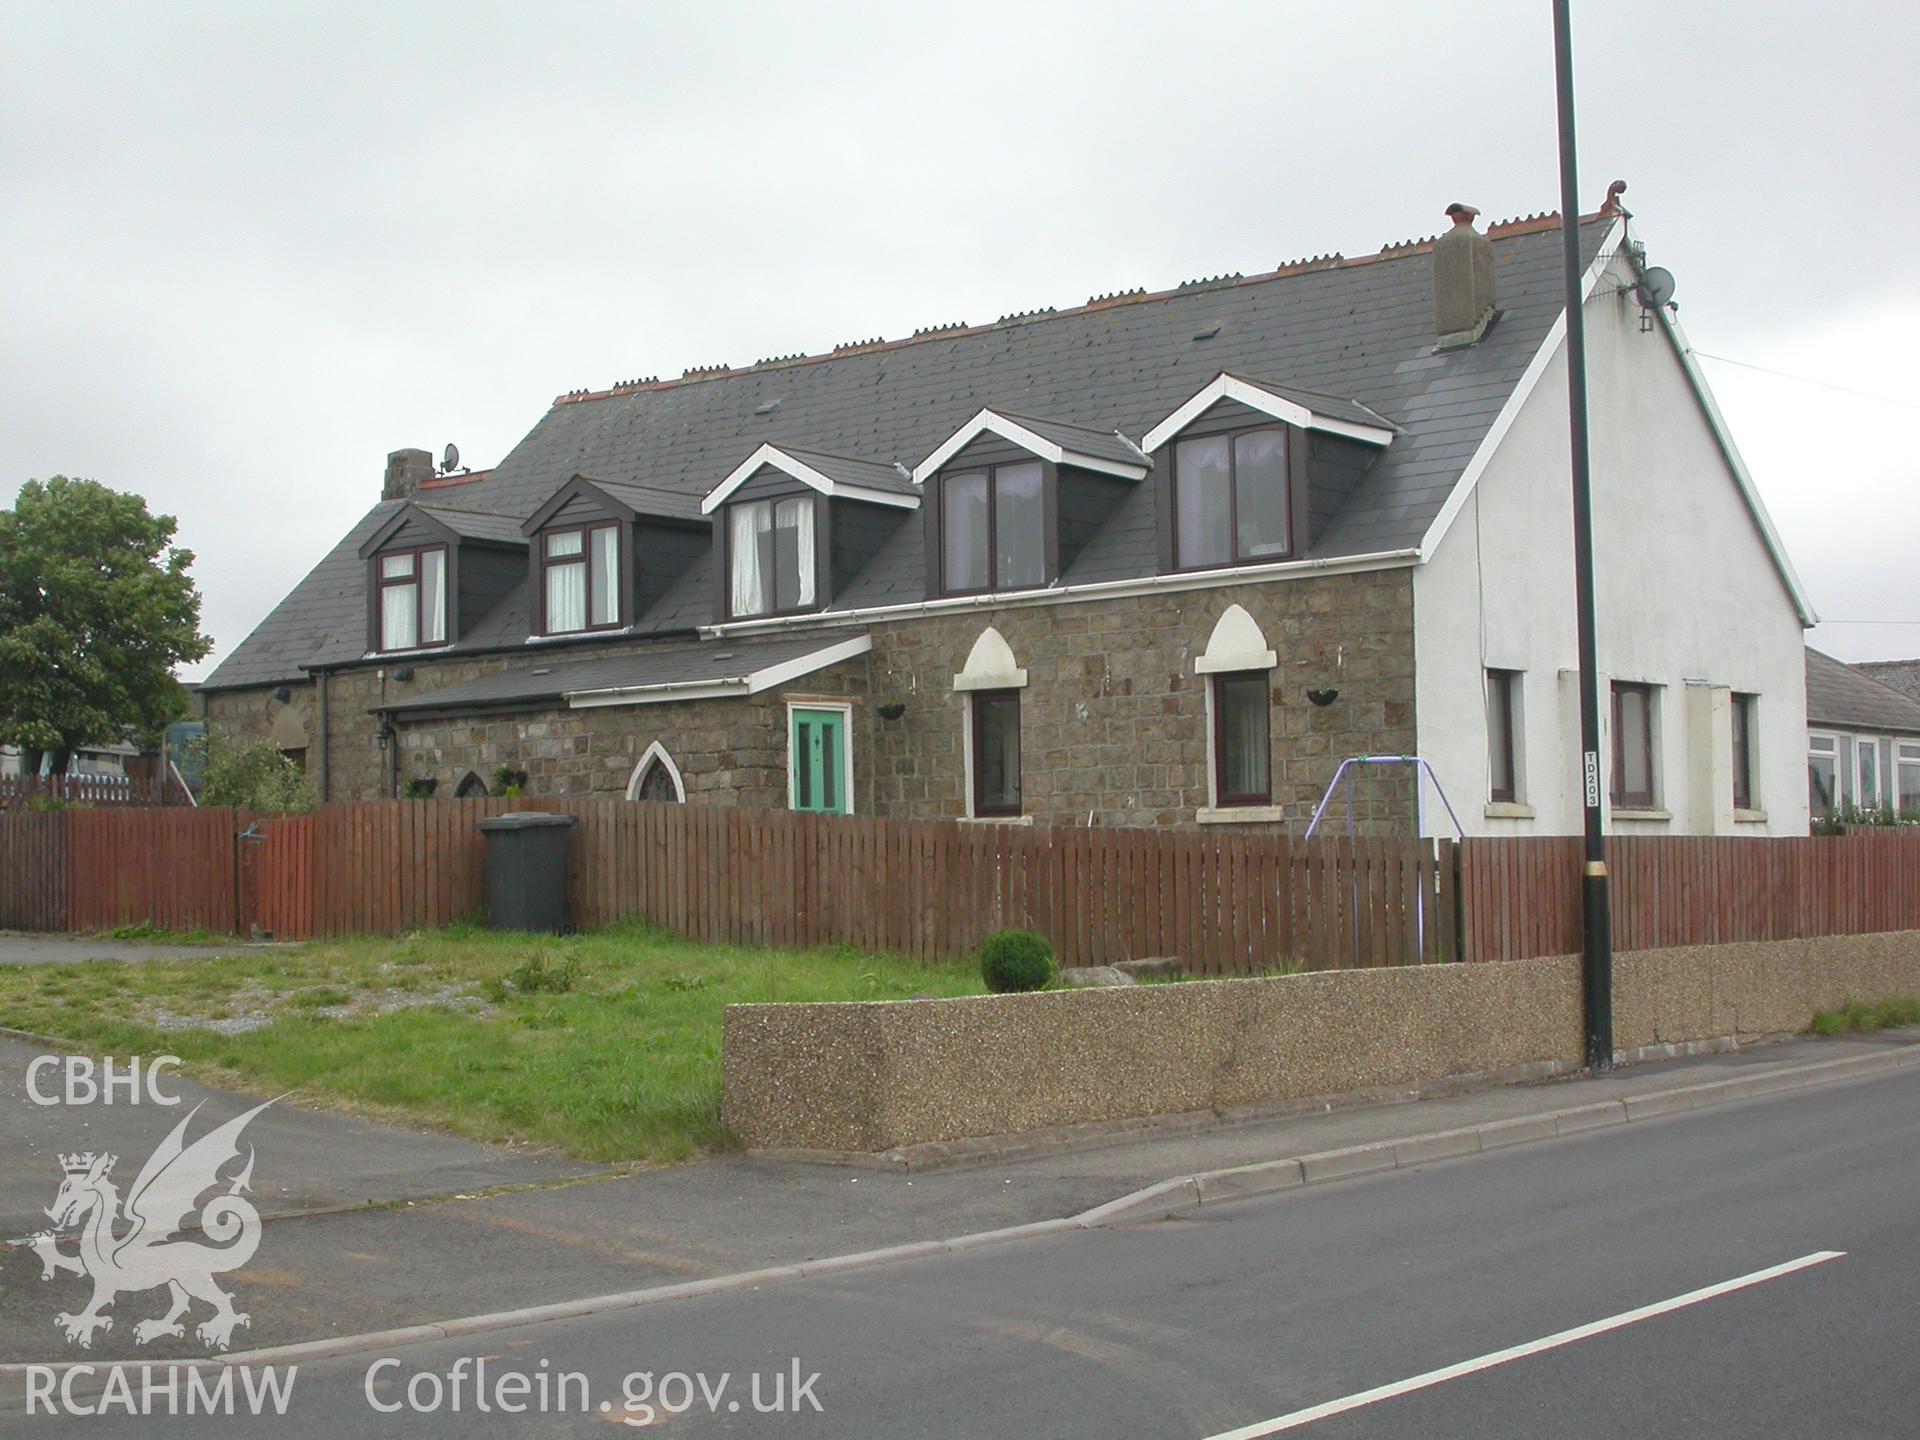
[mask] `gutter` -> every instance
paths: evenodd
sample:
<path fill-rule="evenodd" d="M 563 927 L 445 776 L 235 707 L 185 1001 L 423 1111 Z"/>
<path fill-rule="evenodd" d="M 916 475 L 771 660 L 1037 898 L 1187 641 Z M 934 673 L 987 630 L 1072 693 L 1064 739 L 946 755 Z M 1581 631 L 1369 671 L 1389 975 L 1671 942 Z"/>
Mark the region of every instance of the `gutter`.
<path fill-rule="evenodd" d="M 1418 547 L 1263 565 L 1245 565 L 1176 576 L 1158 575 L 1118 581 L 1088 582 L 1025 592 L 949 597 L 926 601 L 701 626 L 700 635 L 715 638 L 790 630 L 813 624 L 863 624 L 876 620 L 903 619 L 982 610 L 1020 608 L 1057 604 L 1079 599 L 1120 598 L 1135 595 L 1197 591 L 1261 580 L 1284 580 L 1322 574 L 1338 574 L 1411 567 L 1421 562 Z"/>

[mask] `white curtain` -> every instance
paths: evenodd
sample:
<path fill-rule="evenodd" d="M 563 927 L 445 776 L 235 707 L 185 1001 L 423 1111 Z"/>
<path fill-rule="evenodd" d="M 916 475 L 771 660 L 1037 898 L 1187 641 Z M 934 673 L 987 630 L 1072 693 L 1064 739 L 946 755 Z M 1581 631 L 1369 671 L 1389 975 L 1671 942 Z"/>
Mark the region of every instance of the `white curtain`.
<path fill-rule="evenodd" d="M 441 550 L 424 551 L 420 557 L 420 613 L 419 644 L 437 644 L 446 640 L 446 554 Z"/>
<path fill-rule="evenodd" d="M 760 614 L 768 609 L 766 581 L 760 539 L 768 518 L 768 506 L 763 502 L 735 504 L 729 508 L 730 596 L 730 613 L 735 616 Z"/>
<path fill-rule="evenodd" d="M 592 531 L 593 600 L 594 612 L 591 618 L 593 625 L 613 625 L 620 619 L 618 544 L 618 528 L 609 526 Z"/>
<path fill-rule="evenodd" d="M 547 592 L 547 631 L 554 634 L 585 629 L 585 589 L 586 567 L 581 563 L 549 564 L 546 570 Z"/>
<path fill-rule="evenodd" d="M 813 499 L 809 496 L 780 501 L 779 523 L 783 528 L 790 524 L 795 532 L 798 584 L 793 603 L 797 608 L 812 605 L 816 591 L 815 517 Z"/>
<path fill-rule="evenodd" d="M 415 584 L 393 584 L 381 587 L 382 605 L 382 633 L 381 648 L 388 651 L 412 648 L 417 644 L 417 590 Z"/>

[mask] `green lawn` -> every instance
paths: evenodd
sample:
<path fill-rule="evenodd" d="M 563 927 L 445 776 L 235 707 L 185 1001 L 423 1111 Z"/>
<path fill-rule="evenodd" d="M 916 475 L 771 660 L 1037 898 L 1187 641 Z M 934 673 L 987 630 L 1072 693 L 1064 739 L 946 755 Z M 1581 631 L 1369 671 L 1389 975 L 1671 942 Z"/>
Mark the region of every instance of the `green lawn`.
<path fill-rule="evenodd" d="M 221 959 L 0 968 L 0 1024 L 117 1056 L 177 1054 L 194 1077 L 268 1095 L 291 1089 L 312 1103 L 433 1124 L 480 1140 L 525 1142 L 595 1160 L 669 1162 L 722 1146 L 720 1047 L 723 1009 L 729 1003 L 910 998 L 980 993 L 978 972 L 840 950 L 797 952 L 701 945 L 636 926 L 565 938 L 504 935 L 465 926 L 389 939 L 363 938 Z"/>

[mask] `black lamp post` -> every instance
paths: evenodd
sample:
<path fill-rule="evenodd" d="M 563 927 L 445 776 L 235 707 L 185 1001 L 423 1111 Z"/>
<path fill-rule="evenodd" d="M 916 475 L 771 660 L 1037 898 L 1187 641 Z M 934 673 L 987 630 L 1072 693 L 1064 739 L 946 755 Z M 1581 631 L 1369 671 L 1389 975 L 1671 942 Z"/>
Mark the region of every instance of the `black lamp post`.
<path fill-rule="evenodd" d="M 1600 734 L 1583 304 L 1583 268 L 1581 264 L 1569 0 L 1553 0 L 1555 42 L 1572 482 L 1585 848 L 1582 888 L 1583 1001 L 1587 1066 L 1600 1071 L 1611 1068 L 1614 1048 L 1611 994 L 1612 960 L 1607 868 L 1605 859 L 1600 788 Z"/>

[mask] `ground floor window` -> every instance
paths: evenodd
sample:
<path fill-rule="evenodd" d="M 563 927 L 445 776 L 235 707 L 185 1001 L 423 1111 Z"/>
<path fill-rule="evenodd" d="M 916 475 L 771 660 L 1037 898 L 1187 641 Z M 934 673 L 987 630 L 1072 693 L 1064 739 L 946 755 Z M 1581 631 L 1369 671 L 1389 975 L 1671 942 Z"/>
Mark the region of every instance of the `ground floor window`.
<path fill-rule="evenodd" d="M 1018 690 L 975 692 L 971 698 L 972 814 L 982 817 L 1020 815 L 1022 807 L 1021 790 L 1020 703 Z"/>
<path fill-rule="evenodd" d="M 1613 751 L 1612 803 L 1620 807 L 1652 809 L 1656 803 L 1656 785 L 1654 759 L 1654 687 L 1648 684 L 1632 683 L 1615 683 L 1612 688 Z"/>
<path fill-rule="evenodd" d="M 455 798 L 465 799 L 472 798 L 484 798 L 490 793 L 487 784 L 476 772 L 468 771 L 459 782 L 455 792 Z"/>
<path fill-rule="evenodd" d="M 1838 776 L 1838 748 L 1837 737 L 1829 735 L 1814 735 L 1809 737 L 1809 797 L 1810 809 L 1815 816 L 1830 816 L 1837 811 L 1839 799 Z"/>
<path fill-rule="evenodd" d="M 1752 810 L 1757 807 L 1753 757 L 1756 749 L 1757 696 L 1735 692 L 1731 699 L 1732 748 L 1731 757 L 1733 804 L 1736 809 Z"/>
<path fill-rule="evenodd" d="M 1270 683 L 1267 670 L 1218 673 L 1213 676 L 1213 768 L 1216 807 L 1268 805 L 1271 801 L 1269 717 Z"/>
<path fill-rule="evenodd" d="M 656 740 L 644 753 L 630 776 L 626 792 L 628 800 L 661 803 L 682 803 L 686 800 L 684 782 L 677 765 L 662 743 Z"/>
<path fill-rule="evenodd" d="M 1920 742 L 1903 742 L 1897 745 L 1896 779 L 1898 788 L 1897 803 L 1900 815 L 1905 818 L 1920 819 Z"/>
<path fill-rule="evenodd" d="M 1856 772 L 1856 806 L 1863 811 L 1876 811 L 1885 807 L 1879 766 L 1880 754 L 1878 739 L 1862 737 L 1855 740 Z"/>
<path fill-rule="evenodd" d="M 1486 673 L 1487 687 L 1487 718 L 1489 745 L 1490 801 L 1498 803 L 1515 803 L 1519 798 L 1517 720 L 1520 677 L 1517 671 L 1489 668 Z"/>

